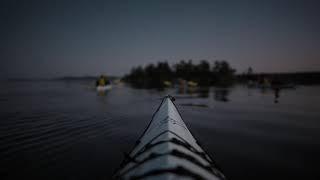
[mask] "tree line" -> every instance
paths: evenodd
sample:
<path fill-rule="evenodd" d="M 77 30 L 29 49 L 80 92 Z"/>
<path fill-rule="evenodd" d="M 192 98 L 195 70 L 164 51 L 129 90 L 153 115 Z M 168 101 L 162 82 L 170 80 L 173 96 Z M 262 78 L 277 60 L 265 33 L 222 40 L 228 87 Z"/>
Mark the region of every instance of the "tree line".
<path fill-rule="evenodd" d="M 181 60 L 181 61 L 171 66 L 166 62 L 159 62 L 156 64 L 149 64 L 144 67 L 140 66 L 132 68 L 130 73 L 125 76 L 124 80 L 129 83 L 136 87 L 141 88 L 161 88 L 164 86 L 164 82 L 169 82 L 173 83 L 180 79 L 196 82 L 200 86 L 209 86 L 213 85 L 220 86 L 227 86 L 232 85 L 235 79 L 235 69 L 232 68 L 227 61 L 215 61 L 212 65 L 206 60 L 202 60 L 198 63 L 194 64 L 192 60 L 187 61 Z"/>

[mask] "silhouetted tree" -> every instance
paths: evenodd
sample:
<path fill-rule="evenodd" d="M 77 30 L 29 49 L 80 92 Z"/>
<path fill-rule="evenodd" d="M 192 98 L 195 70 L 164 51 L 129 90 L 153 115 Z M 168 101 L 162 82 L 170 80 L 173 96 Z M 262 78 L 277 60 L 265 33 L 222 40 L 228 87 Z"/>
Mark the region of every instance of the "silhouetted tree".
<path fill-rule="evenodd" d="M 195 67 L 195 75 L 197 79 L 195 80 L 200 84 L 198 85 L 205 86 L 209 86 L 210 84 L 211 79 L 210 64 L 205 60 L 201 60 L 200 64 Z"/>
<path fill-rule="evenodd" d="M 234 74 L 235 70 L 231 68 L 229 64 L 225 61 L 216 61 L 211 71 L 210 63 L 205 60 L 201 60 L 199 64 L 193 64 L 192 60 L 187 61 L 182 60 L 173 66 L 174 68 L 172 69 L 167 62 L 158 62 L 156 65 L 152 64 L 147 65 L 144 69 L 140 66 L 131 70 L 130 74 L 125 77 L 125 80 L 130 83 L 137 87 L 152 88 L 162 88 L 164 85 L 164 81 L 172 81 L 179 78 L 184 79 L 188 81 L 193 81 L 197 82 L 200 86 L 219 85 L 229 85 L 233 82 Z"/>
<path fill-rule="evenodd" d="M 252 67 L 249 67 L 247 71 L 247 75 L 252 75 L 253 74 L 253 70 Z"/>
<path fill-rule="evenodd" d="M 214 66 L 212 72 L 212 84 L 214 85 L 223 86 L 227 86 L 231 85 L 234 81 L 234 77 L 235 70 L 231 68 L 229 64 L 225 61 L 215 61 Z"/>

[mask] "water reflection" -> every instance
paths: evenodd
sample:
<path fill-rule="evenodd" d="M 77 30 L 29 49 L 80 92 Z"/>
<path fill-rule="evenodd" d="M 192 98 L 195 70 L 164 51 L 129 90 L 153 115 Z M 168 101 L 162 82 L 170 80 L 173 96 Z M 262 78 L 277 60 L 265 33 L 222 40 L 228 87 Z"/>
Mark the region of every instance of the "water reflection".
<path fill-rule="evenodd" d="M 279 87 L 275 87 L 273 88 L 274 94 L 274 103 L 278 103 L 279 102 L 280 92 L 280 88 Z"/>
<path fill-rule="evenodd" d="M 214 99 L 217 101 L 224 102 L 228 102 L 229 100 L 228 96 L 230 92 L 229 89 L 225 88 L 217 88 L 219 89 L 214 89 Z"/>
<path fill-rule="evenodd" d="M 176 98 L 183 99 L 188 99 L 201 98 L 206 99 L 212 97 L 215 101 L 222 102 L 229 102 L 231 101 L 230 96 L 237 88 L 241 87 L 241 86 L 230 88 L 232 87 L 226 88 L 228 87 L 195 87 L 181 86 L 177 86 L 177 89 L 175 90 L 176 94 Z M 247 89 L 247 96 L 248 98 L 260 94 L 270 97 L 270 101 L 271 100 L 275 103 L 279 103 L 280 93 L 284 88 L 280 86 L 275 86 L 275 85 L 268 88 L 264 87 L 260 87 L 254 88 L 250 87 L 248 88 L 244 87 L 244 89 Z"/>
<path fill-rule="evenodd" d="M 194 87 L 178 86 L 177 90 L 178 98 L 180 97 L 191 98 L 207 98 L 209 97 L 210 87 Z M 185 96 L 180 96 L 182 95 L 187 95 Z"/>
<path fill-rule="evenodd" d="M 203 98 L 208 98 L 209 96 L 209 87 L 202 87 L 204 88 L 200 88 L 198 93 L 198 97 Z"/>
<path fill-rule="evenodd" d="M 261 94 L 267 94 L 268 88 L 265 87 L 261 87 L 260 90 Z"/>
<path fill-rule="evenodd" d="M 104 91 L 98 91 L 97 95 L 98 93 L 98 96 L 106 96 L 106 92 Z"/>
<path fill-rule="evenodd" d="M 199 88 L 200 87 L 194 86 L 188 86 L 185 81 L 181 81 L 178 86 L 178 94 L 191 94 L 189 95 L 196 94 L 198 92 Z"/>
<path fill-rule="evenodd" d="M 209 98 L 210 96 L 210 87 L 191 87 L 179 86 L 177 92 L 178 96 L 176 97 L 181 98 Z M 214 88 L 213 91 L 213 96 L 214 100 L 221 102 L 226 102 L 230 101 L 229 97 L 230 91 L 230 89 L 228 88 Z M 183 96 L 180 95 L 185 95 Z M 186 95 L 188 96 L 185 96 Z"/>

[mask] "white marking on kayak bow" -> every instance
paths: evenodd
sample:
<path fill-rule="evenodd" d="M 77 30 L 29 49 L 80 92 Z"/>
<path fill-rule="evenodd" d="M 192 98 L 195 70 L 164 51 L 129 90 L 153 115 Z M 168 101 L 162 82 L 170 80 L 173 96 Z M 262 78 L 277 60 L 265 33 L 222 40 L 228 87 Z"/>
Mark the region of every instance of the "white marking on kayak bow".
<path fill-rule="evenodd" d="M 189 171 L 191 175 L 196 175 L 204 179 L 224 179 L 223 174 L 213 166 L 211 158 L 204 152 L 190 132 L 187 127 L 169 96 L 162 101 L 160 106 L 154 115 L 146 130 L 134 148 L 129 155 L 132 160 L 127 162 L 118 173 L 117 176 L 123 179 L 130 179 L 133 177 L 139 177 L 145 179 L 151 178 L 154 179 L 178 179 L 183 178 L 192 179 L 192 177 L 188 177 L 184 174 L 176 174 L 172 173 L 156 174 L 155 172 L 163 170 L 179 168 Z M 155 175 L 151 176 L 149 172 L 154 172 Z"/>

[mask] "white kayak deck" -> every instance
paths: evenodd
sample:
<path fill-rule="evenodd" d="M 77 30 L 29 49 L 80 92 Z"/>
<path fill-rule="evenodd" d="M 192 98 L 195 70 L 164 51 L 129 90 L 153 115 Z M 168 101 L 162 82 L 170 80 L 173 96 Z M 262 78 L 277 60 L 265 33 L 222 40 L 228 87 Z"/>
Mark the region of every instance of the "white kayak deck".
<path fill-rule="evenodd" d="M 109 85 L 101 86 L 100 85 L 96 87 L 96 90 L 99 91 L 104 91 L 111 90 L 112 89 L 112 85 Z"/>
<path fill-rule="evenodd" d="M 166 96 L 163 100 L 161 104 L 144 132 L 134 148 L 128 156 L 123 162 L 120 170 L 115 175 L 116 178 L 125 179 L 155 179 L 159 180 L 188 179 L 225 179 L 224 175 L 220 172 L 214 164 L 212 159 L 204 151 L 198 144 L 182 119 L 177 109 L 173 103 L 170 96 Z"/>

